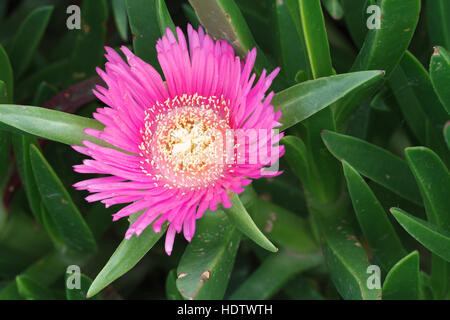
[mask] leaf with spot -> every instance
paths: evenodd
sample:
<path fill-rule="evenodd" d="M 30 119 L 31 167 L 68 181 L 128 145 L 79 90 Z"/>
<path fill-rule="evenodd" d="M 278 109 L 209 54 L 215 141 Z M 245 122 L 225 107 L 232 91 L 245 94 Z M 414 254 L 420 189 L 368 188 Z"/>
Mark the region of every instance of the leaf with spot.
<path fill-rule="evenodd" d="M 430 76 L 433 87 L 442 104 L 445 108 L 448 114 L 446 115 L 448 120 L 450 112 L 450 89 L 448 84 L 450 83 L 450 54 L 442 47 L 438 46 L 434 48 L 434 52 L 431 58 L 430 65 Z"/>
<path fill-rule="evenodd" d="M 191 300 L 199 300 L 222 299 L 228 284 L 241 237 L 241 234 L 235 225 L 229 220 L 231 220 L 222 210 L 217 210 L 213 212 L 208 211 L 202 219 L 198 220 L 196 234 L 192 241 L 187 247 L 181 259 L 177 268 L 177 275 L 176 286 L 183 298 Z"/>
<path fill-rule="evenodd" d="M 97 249 L 97 244 L 91 232 L 67 191 L 56 174 L 36 146 L 30 145 L 29 149 L 30 155 L 30 160 L 36 182 L 42 201 L 41 210 L 45 207 L 43 214 L 43 220 L 48 232 L 54 236 L 55 245 L 62 250 L 67 250 L 86 255 L 94 253 Z"/>
<path fill-rule="evenodd" d="M 406 251 L 403 247 L 401 242 L 388 218 L 386 213 L 368 185 L 355 169 L 348 164 L 344 159 L 342 163 L 347 184 L 354 209 L 360 226 L 372 250 L 374 255 L 380 262 L 387 271 L 400 259 L 406 255 Z"/>
<path fill-rule="evenodd" d="M 323 246 L 324 257 L 332 280 L 337 290 L 344 299 L 351 300 L 377 300 L 381 299 L 381 290 L 376 288 L 370 289 L 367 285 L 369 275 L 366 271 L 370 265 L 368 257 L 354 233 L 349 224 L 346 220 L 325 219 L 321 216 L 318 220 L 323 236 L 324 241 Z"/>

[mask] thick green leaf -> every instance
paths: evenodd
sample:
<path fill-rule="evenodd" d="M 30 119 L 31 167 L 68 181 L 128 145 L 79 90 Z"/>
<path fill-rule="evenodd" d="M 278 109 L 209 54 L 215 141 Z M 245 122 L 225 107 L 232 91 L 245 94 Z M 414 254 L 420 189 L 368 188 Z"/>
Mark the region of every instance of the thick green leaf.
<path fill-rule="evenodd" d="M 332 202 L 337 198 L 339 191 L 339 169 L 336 162 L 326 149 L 320 138 L 320 132 L 325 129 L 335 130 L 335 125 L 332 108 L 326 108 L 319 110 L 303 123 L 307 130 L 307 134 L 305 138 L 305 144 L 307 148 L 311 169 L 310 190 L 307 190 L 319 201 L 325 203 Z M 330 76 L 334 73 L 332 65 L 330 52 L 323 14 L 320 2 L 320 0 L 299 0 L 299 9 L 304 40 L 308 55 L 311 72 L 314 79 Z"/>
<path fill-rule="evenodd" d="M 281 289 L 290 280 L 298 274 L 314 267 L 322 263 L 323 259 L 321 254 L 313 254 L 299 255 L 283 250 L 278 253 L 270 255 L 242 284 L 230 297 L 231 300 L 258 300 L 269 299 Z"/>
<path fill-rule="evenodd" d="M 177 274 L 176 269 L 172 269 L 168 274 L 166 281 L 165 287 L 166 289 L 166 295 L 168 300 L 183 300 L 183 298 L 178 290 L 176 286 Z"/>
<path fill-rule="evenodd" d="M 385 70 L 388 76 L 399 62 L 408 47 L 414 33 L 419 18 L 420 8 L 420 0 L 385 0 L 377 3 L 381 9 L 380 18 L 381 20 L 379 29 L 372 29 L 368 31 L 363 45 L 350 71 L 374 70 Z M 336 107 L 336 122 L 338 128 L 343 128 L 348 118 L 357 107 L 359 103 L 372 95 L 380 86 L 376 85 L 363 91 L 348 96 L 340 102 Z"/>
<path fill-rule="evenodd" d="M 3 123 L 7 127 L 12 127 L 26 133 L 43 138 L 71 145 L 82 145 L 82 140 L 89 140 L 99 144 L 105 145 L 105 143 L 88 135 L 84 134 L 84 129 L 89 128 L 99 130 L 103 130 L 103 125 L 99 122 L 93 119 L 86 118 L 75 115 L 53 110 L 38 107 L 14 105 L 0 105 L 0 128 Z"/>
<path fill-rule="evenodd" d="M 65 73 L 69 75 L 65 78 L 65 85 L 67 86 L 86 79 L 94 75 L 96 67 L 102 64 L 104 52 L 104 43 L 106 32 L 106 25 L 108 18 L 108 10 L 106 0 L 88 1 L 84 0 L 82 4 L 81 13 L 81 29 L 72 32 L 76 32 L 76 38 L 73 51 L 70 60 L 68 69 Z"/>
<path fill-rule="evenodd" d="M 402 197 L 415 203 L 421 205 L 421 196 L 413 175 L 405 161 L 383 149 L 360 139 L 328 131 L 326 131 L 321 135 L 327 147 L 336 158 L 347 162 L 360 173 Z"/>
<path fill-rule="evenodd" d="M 49 233 L 56 235 L 58 239 L 57 245 L 72 251 L 87 254 L 95 252 L 97 248 L 95 240 L 91 232 L 77 208 L 74 204 L 69 194 L 51 167 L 36 146 L 30 144 L 30 160 L 38 189 L 42 198 L 42 202 L 45 207 L 45 220 L 52 222 L 46 226 L 51 228 L 52 230 L 47 229 Z"/>
<path fill-rule="evenodd" d="M 406 159 L 415 177 L 423 198 L 428 218 L 428 221 L 450 232 L 450 200 L 449 196 L 450 186 L 450 174 L 447 168 L 440 158 L 431 150 L 423 147 L 412 147 L 405 150 Z"/>
<path fill-rule="evenodd" d="M 408 47 L 414 33 L 419 18 L 420 8 L 420 0 L 385 0 L 378 3 L 381 9 L 380 24 L 380 29 L 372 29 L 368 31 L 365 41 L 352 68 L 352 71 L 370 70 L 372 69 L 385 70 L 388 75 L 399 62 L 405 51 Z"/>
<path fill-rule="evenodd" d="M 450 5 L 449 1 L 445 0 L 433 0 L 431 1 L 426 1 L 426 6 L 428 30 L 429 37 L 431 38 L 431 45 L 434 46 L 438 45 L 443 46 L 449 50 L 450 50 L 450 22 L 448 19 L 448 12 L 450 12 Z"/>
<path fill-rule="evenodd" d="M 193 300 L 212 299 L 222 299 L 225 293 L 241 238 L 240 233 L 224 212 L 220 210 L 212 212 L 207 212 L 203 218 L 198 221 L 196 235 L 186 249 L 178 265 L 176 285 L 178 290 L 185 299 Z"/>
<path fill-rule="evenodd" d="M 384 281 L 382 290 L 383 300 L 418 300 L 419 298 L 420 273 L 419 266 L 419 255 L 417 251 L 414 251 L 398 261 L 392 268 L 387 275 L 385 281 Z"/>
<path fill-rule="evenodd" d="M 328 221 L 320 217 L 319 221 L 320 227 L 323 233 L 324 242 L 323 249 L 325 260 L 328 266 L 331 279 L 339 293 L 344 299 L 353 300 L 377 300 L 381 298 L 381 290 L 376 288 L 369 289 L 367 283 L 371 275 L 368 271 L 369 264 L 367 255 L 362 246 L 345 220 L 335 221 L 335 219 Z"/>
<path fill-rule="evenodd" d="M 67 300 L 87 300 L 87 294 L 88 290 L 92 283 L 92 282 L 93 281 L 83 274 L 80 274 L 80 284 L 80 288 L 76 288 L 70 289 L 67 285 L 67 281 L 71 279 L 67 279 L 72 275 L 70 273 L 66 273 L 66 296 Z M 99 298 L 98 296 L 94 296 L 90 299 L 94 300 L 98 300 Z"/>
<path fill-rule="evenodd" d="M 321 294 L 318 289 L 318 284 L 313 281 L 310 280 L 301 275 L 291 281 L 284 287 L 283 291 L 290 299 L 295 300 L 324 300 L 324 298 Z"/>
<path fill-rule="evenodd" d="M 200 21 L 210 35 L 217 39 L 222 39 L 233 45 L 238 55 L 245 57 L 248 51 L 255 47 L 258 49 L 258 53 L 255 64 L 255 70 L 260 75 L 263 69 L 272 69 L 274 68 L 264 55 L 256 43 L 250 30 L 243 16 L 234 0 L 212 0 L 208 1 L 198 0 L 189 0 L 195 11 Z"/>
<path fill-rule="evenodd" d="M 16 277 L 16 281 L 19 294 L 24 298 L 28 300 L 54 300 L 55 296 L 53 295 L 52 291 L 44 287 L 40 284 L 34 280 L 24 275 Z"/>
<path fill-rule="evenodd" d="M 176 36 L 176 31 L 175 26 L 168 10 L 166 4 L 164 0 L 155 0 L 156 2 L 156 11 L 161 34 L 165 34 L 167 27 L 168 29 L 169 27 Z"/>
<path fill-rule="evenodd" d="M 367 71 L 363 72 L 359 72 L 326 77 L 311 81 L 307 81 L 293 86 L 276 94 L 273 99 L 272 102 L 276 110 L 282 111 L 282 117 L 280 121 L 282 124 L 281 130 L 286 129 L 304 120 L 342 98 L 347 94 L 370 84 L 378 81 L 383 77 L 383 73 L 379 71 Z"/>
<path fill-rule="evenodd" d="M 126 0 L 127 10 L 130 27 L 132 33 L 134 53 L 142 59 L 150 64 L 157 70 L 161 70 L 157 59 L 157 55 L 155 47 L 157 40 L 161 35 L 156 9 L 156 0 Z"/>
<path fill-rule="evenodd" d="M 320 0 L 299 0 L 300 15 L 307 49 L 313 77 L 318 78 L 333 75 L 330 53 L 323 15 L 320 3 Z"/>
<path fill-rule="evenodd" d="M 4 84 L 6 88 L 4 89 L 3 94 L 6 93 L 6 99 L 4 98 L 0 98 L 0 102 L 3 103 L 11 103 L 13 99 L 13 73 L 9 58 L 7 54 L 2 45 L 0 45 L 0 79 Z"/>
<path fill-rule="evenodd" d="M 450 83 L 450 54 L 442 47 L 434 47 L 434 52 L 431 58 L 430 67 L 430 76 L 434 89 L 446 111 L 450 114 L 450 88 L 448 84 Z M 447 114 L 447 118 L 449 117 Z"/>
<path fill-rule="evenodd" d="M 285 76 L 289 84 L 295 84 L 297 72 L 299 70 L 309 70 L 309 63 L 304 40 L 303 34 L 299 34 L 299 30 L 295 23 L 294 19 L 291 17 L 290 6 L 293 2 L 297 2 L 297 0 L 289 0 L 283 1 L 271 0 L 273 3 L 273 23 L 275 27 L 275 37 L 278 42 L 276 48 L 276 52 L 279 58 L 281 69 L 281 74 Z M 297 9 L 293 14 L 299 16 L 299 10 Z M 307 74 L 303 72 L 306 78 Z"/>
<path fill-rule="evenodd" d="M 17 77 L 20 77 L 27 69 L 37 49 L 48 23 L 54 6 L 43 6 L 32 11 L 23 22 L 15 35 L 10 48 L 9 54 L 13 68 Z"/>
<path fill-rule="evenodd" d="M 428 249 L 448 262 L 450 262 L 450 233 L 428 222 L 413 216 L 398 208 L 391 208 L 391 212 L 397 220 L 407 232 Z"/>
<path fill-rule="evenodd" d="M 251 239 L 256 243 L 265 249 L 275 253 L 278 250 L 264 235 L 258 228 L 252 219 L 243 205 L 237 194 L 233 194 L 231 198 L 232 208 L 224 209 L 225 211 L 232 221 L 240 231 Z"/>
<path fill-rule="evenodd" d="M 406 255 L 406 253 L 398 237 L 383 208 L 367 184 L 354 168 L 349 165 L 346 161 L 342 161 L 344 172 L 353 206 L 360 226 L 375 256 L 386 270 L 392 268 L 397 261 Z"/>
<path fill-rule="evenodd" d="M 122 241 L 108 261 L 94 280 L 88 291 L 87 297 L 92 297 L 118 278 L 127 272 L 135 266 L 164 234 L 166 229 L 165 223 L 160 233 L 155 233 L 153 229 L 153 225 L 149 225 L 142 233 L 139 237 L 134 236 L 127 240 L 125 239 Z M 131 223 L 139 217 L 139 212 L 131 216 Z"/>
<path fill-rule="evenodd" d="M 318 245 L 314 239 L 308 222 L 285 209 L 272 203 L 263 200 L 257 199 L 254 206 L 251 211 L 252 211 L 255 223 L 259 229 L 261 229 L 266 236 L 277 244 L 285 248 L 297 252 L 295 253 L 306 254 L 316 252 L 318 251 Z"/>
<path fill-rule="evenodd" d="M 112 0 L 112 9 L 116 26 L 119 34 L 123 42 L 124 41 L 128 41 L 128 18 L 126 10 L 126 0 Z"/>

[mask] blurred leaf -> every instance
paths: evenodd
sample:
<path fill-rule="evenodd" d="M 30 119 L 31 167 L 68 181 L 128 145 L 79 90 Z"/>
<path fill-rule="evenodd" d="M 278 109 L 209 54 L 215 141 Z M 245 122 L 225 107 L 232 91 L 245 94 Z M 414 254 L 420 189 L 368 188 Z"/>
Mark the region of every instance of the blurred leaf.
<path fill-rule="evenodd" d="M 153 229 L 153 223 L 145 229 L 140 236 L 133 236 L 129 239 L 124 239 L 117 248 L 106 264 L 94 280 L 88 291 L 87 297 L 92 297 L 102 290 L 111 283 L 134 267 L 154 245 L 161 237 L 165 232 L 166 227 L 165 223 L 160 233 L 155 233 Z M 131 216 L 130 223 L 134 222 L 140 215 L 139 212 Z"/>
<path fill-rule="evenodd" d="M 449 121 L 445 124 L 444 129 L 444 137 L 447 145 L 450 150 L 450 121 Z"/>
<path fill-rule="evenodd" d="M 193 8 L 189 4 L 185 3 L 183 3 L 182 6 L 183 11 L 187 19 L 194 29 L 198 29 L 199 25 L 200 27 L 200 22 L 199 22 L 195 12 Z"/>
<path fill-rule="evenodd" d="M 176 269 L 172 269 L 168 274 L 166 281 L 165 287 L 166 289 L 166 295 L 168 300 L 183 300 L 183 298 L 178 290 L 176 286 L 177 274 Z"/>
<path fill-rule="evenodd" d="M 297 255 L 288 251 L 282 250 L 278 253 L 269 255 L 263 262 L 241 285 L 230 297 L 231 300 L 258 300 L 269 299 L 275 294 L 290 280 L 296 275 L 302 272 L 312 268 L 318 265 L 322 262 L 322 254 L 317 254 Z"/>
<path fill-rule="evenodd" d="M 181 295 L 186 299 L 192 300 L 217 299 L 222 299 L 227 287 L 240 241 L 240 233 L 223 211 L 219 210 L 213 212 L 209 212 L 197 223 L 198 229 L 195 236 L 187 247 L 178 265 L 176 285 Z"/>
<path fill-rule="evenodd" d="M 391 269 L 397 261 L 406 255 L 406 253 L 399 238 L 398 237 L 383 208 L 367 184 L 354 168 L 349 165 L 344 159 L 342 163 L 346 179 L 349 192 L 358 221 L 364 235 L 367 239 L 370 246 L 375 256 L 386 270 Z"/>
<path fill-rule="evenodd" d="M 107 4 L 105 0 L 100 0 L 94 1 L 84 0 L 81 9 L 81 29 L 72 31 L 77 33 L 73 51 L 70 60 L 68 70 L 64 73 L 66 74 L 65 83 L 66 87 L 95 75 L 95 68 L 100 65 L 103 60 L 105 35 L 106 33 L 106 26 L 108 14 Z"/>
<path fill-rule="evenodd" d="M 270 202 L 269 202 L 260 199 L 256 200 L 254 208 L 252 210 L 255 223 L 259 229 L 261 229 L 268 238 L 287 249 L 303 254 L 317 252 L 319 248 L 313 237 L 310 226 L 307 221 L 297 216 L 293 213 L 285 209 Z"/>
<path fill-rule="evenodd" d="M 442 126 L 449 117 L 449 115 L 442 106 L 433 89 L 432 84 L 427 72 L 418 60 L 410 53 L 406 52 L 400 64 L 388 80 L 405 119 L 411 129 L 420 142 L 425 145 L 429 146 L 448 160 L 450 156 L 441 135 Z"/>
<path fill-rule="evenodd" d="M 29 205 L 32 212 L 37 221 L 43 226 L 43 221 L 41 209 L 41 198 L 32 169 L 32 165 L 30 159 L 30 144 L 39 147 L 39 144 L 35 138 L 18 134 L 14 134 L 13 136 L 14 157 L 20 177 L 25 189 Z"/>
<path fill-rule="evenodd" d="M 32 102 L 32 104 L 37 106 L 41 106 L 43 105 L 45 101 L 49 100 L 52 96 L 56 95 L 58 91 L 55 87 L 45 82 L 42 82 L 39 86 L 37 90 L 34 98 Z"/>
<path fill-rule="evenodd" d="M 170 28 L 174 34 L 175 36 L 176 34 L 176 29 L 172 19 L 166 5 L 165 0 L 155 0 L 156 2 L 156 11 L 161 34 L 165 34 L 167 28 Z"/>
<path fill-rule="evenodd" d="M 233 193 L 233 195 L 230 200 L 232 204 L 231 208 L 223 209 L 231 220 L 240 231 L 251 239 L 256 243 L 265 249 L 275 253 L 278 250 L 264 235 L 258 228 L 252 219 L 243 205 L 237 194 Z"/>
<path fill-rule="evenodd" d="M 378 71 L 366 71 L 332 76 L 304 82 L 293 86 L 276 94 L 272 100 L 275 109 L 282 111 L 282 117 L 280 121 L 283 125 L 279 130 L 284 130 L 304 120 L 335 102 L 354 90 L 358 90 L 364 86 L 381 79 L 383 74 Z"/>
<path fill-rule="evenodd" d="M 1 98 L 0 102 L 3 103 L 11 103 L 13 100 L 13 72 L 8 55 L 7 54 L 2 45 L 0 45 L 0 79 L 4 84 L 6 88 L 5 93 L 6 91 L 6 100 L 5 98 Z"/>
<path fill-rule="evenodd" d="M 300 276 L 287 283 L 283 290 L 290 299 L 297 300 L 324 300 L 324 298 L 318 290 L 313 284 L 313 281 L 309 281 L 304 276 Z"/>
<path fill-rule="evenodd" d="M 22 23 L 19 29 L 15 35 L 10 47 L 9 54 L 13 68 L 17 77 L 20 77 L 27 69 L 37 49 L 48 23 L 54 6 L 43 6 L 32 11 L 25 19 Z"/>
<path fill-rule="evenodd" d="M 367 142 L 363 140 L 329 131 L 325 131 L 321 136 L 330 152 L 338 159 L 346 161 L 361 174 L 380 184 L 393 192 L 414 203 L 421 205 L 421 197 L 413 175 L 405 161 L 383 149 Z"/>
<path fill-rule="evenodd" d="M 128 41 L 128 18 L 126 8 L 126 0 L 112 0 L 112 9 L 116 26 L 119 34 L 122 41 Z"/>
<path fill-rule="evenodd" d="M 245 57 L 248 51 L 255 47 L 258 49 L 258 53 L 255 64 L 255 69 L 258 74 L 262 73 L 263 69 L 274 69 L 274 67 L 267 59 L 256 43 L 250 30 L 243 16 L 234 0 L 212 0 L 208 1 L 198 0 L 188 0 L 194 9 L 199 20 L 211 36 L 217 39 L 221 39 L 225 40 L 232 45 L 238 55 Z"/>
<path fill-rule="evenodd" d="M 17 88 L 17 93 L 15 101 L 21 103 L 27 100 L 27 98 L 35 96 L 38 87 L 42 82 L 46 82 L 53 85 L 58 87 L 62 85 L 62 78 L 66 73 L 68 66 L 68 60 L 64 59 L 48 65 L 43 67 L 18 83 Z"/>
<path fill-rule="evenodd" d="M 448 19 L 448 12 L 450 12 L 450 3 L 446 0 L 434 0 L 430 1 L 426 1 L 427 22 L 428 26 L 428 33 L 431 39 L 431 45 L 434 46 L 438 45 L 443 46 L 449 50 L 450 50 L 450 23 Z"/>
<path fill-rule="evenodd" d="M 342 18 L 344 15 L 344 11 L 342 6 L 339 0 L 322 0 L 322 2 L 326 9 L 333 19 L 338 20 L 342 19 Z"/>
<path fill-rule="evenodd" d="M 132 34 L 134 53 L 142 59 L 153 66 L 156 70 L 161 71 L 157 58 L 157 55 L 155 47 L 157 40 L 161 35 L 156 10 L 156 0 L 126 0 L 128 18 Z"/>
<path fill-rule="evenodd" d="M 295 174 L 305 187 L 309 190 L 309 166 L 306 147 L 301 139 L 295 136 L 290 135 L 285 137 L 280 142 L 285 146 L 286 150 L 285 156 L 290 166 L 293 170 Z"/>
<path fill-rule="evenodd" d="M 450 174 L 447 168 L 440 158 L 431 150 L 423 147 L 410 147 L 405 150 L 405 155 L 412 172 L 415 177 L 423 199 L 429 222 L 433 223 L 447 231 L 450 232 L 450 199 L 448 193 L 450 189 Z"/>
<path fill-rule="evenodd" d="M 2 123 L 8 127 L 12 127 L 26 133 L 46 139 L 63 143 L 70 145 L 82 145 L 82 140 L 89 140 L 100 145 L 105 145 L 105 143 L 88 135 L 84 134 L 84 129 L 89 128 L 99 130 L 103 130 L 103 125 L 96 120 L 53 110 L 32 106 L 10 105 L 0 105 L 0 128 Z"/>
<path fill-rule="evenodd" d="M 66 273 L 65 281 L 66 285 L 65 287 L 66 295 L 67 300 L 88 300 L 87 296 L 87 292 L 92 282 L 93 281 L 83 274 L 80 274 L 80 288 L 78 289 L 76 288 L 70 289 L 67 285 L 68 278 L 72 275 L 70 273 Z M 95 300 L 99 300 L 100 298 L 99 296 L 95 296 L 89 299 Z"/>
<path fill-rule="evenodd" d="M 384 112 L 391 111 L 396 104 L 395 98 L 392 92 L 388 86 L 384 86 L 373 98 L 370 103 L 370 106 L 374 109 L 378 111 L 382 111 Z"/>
<path fill-rule="evenodd" d="M 16 277 L 16 281 L 19 294 L 24 298 L 28 300 L 54 300 L 55 298 L 53 294 L 49 289 L 44 287 L 40 284 L 32 279 L 24 275 Z"/>
<path fill-rule="evenodd" d="M 43 257 L 28 267 L 21 275 L 39 282 L 40 285 L 47 287 L 54 283 L 66 270 L 67 266 L 73 263 L 79 264 L 83 261 L 74 261 L 67 257 L 63 257 L 59 251 L 53 251 Z M 4 288 L 0 292 L 0 300 L 20 299 L 21 297 L 19 294 L 16 281 L 12 281 Z"/>
<path fill-rule="evenodd" d="M 450 88 L 448 85 L 450 82 L 450 56 L 448 52 L 442 47 L 435 47 L 434 52 L 431 58 L 430 67 L 430 75 L 433 87 L 440 100 L 442 104 L 445 108 L 448 114 L 450 111 Z M 446 117 L 448 120 L 449 116 L 447 113 Z M 450 43 L 450 34 L 448 40 Z"/>
<path fill-rule="evenodd" d="M 367 283 L 371 274 L 367 272 L 370 265 L 367 255 L 356 237 L 345 220 L 336 221 L 335 219 L 327 219 L 319 218 L 320 229 L 322 230 L 324 241 L 323 250 L 326 263 L 327 263 L 331 278 L 336 288 L 342 297 L 347 300 L 377 300 L 381 299 L 381 290 L 375 288 L 369 289 Z"/>
<path fill-rule="evenodd" d="M 383 300 L 419 300 L 419 295 L 420 272 L 419 267 L 419 255 L 417 251 L 414 251 L 398 261 L 392 268 L 387 275 L 382 287 Z"/>
<path fill-rule="evenodd" d="M 362 46 L 368 29 L 367 28 L 366 23 L 367 19 L 366 14 L 366 10 L 368 6 L 368 0 L 341 0 L 342 5 L 344 13 L 344 19 L 352 39 L 358 48 Z"/>
<path fill-rule="evenodd" d="M 91 232 L 80 213 L 72 201 L 70 196 L 55 173 L 36 146 L 30 144 L 30 160 L 38 188 L 41 195 L 43 204 L 45 208 L 46 219 L 50 220 L 55 230 L 48 230 L 49 232 L 58 236 L 58 241 L 57 245 L 62 247 L 64 251 L 67 249 L 78 253 L 87 254 L 95 252 L 97 248 L 96 242 Z"/>
<path fill-rule="evenodd" d="M 391 212 L 397 220 L 410 235 L 432 252 L 449 262 L 450 262 L 450 233 L 428 222 L 415 217 L 398 208 L 391 208 Z"/>

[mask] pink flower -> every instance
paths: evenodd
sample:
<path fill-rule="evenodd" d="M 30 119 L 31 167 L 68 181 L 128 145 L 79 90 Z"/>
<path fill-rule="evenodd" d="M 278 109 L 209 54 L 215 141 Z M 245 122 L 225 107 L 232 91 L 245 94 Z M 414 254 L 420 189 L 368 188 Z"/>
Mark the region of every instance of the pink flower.
<path fill-rule="evenodd" d="M 83 141 L 84 147 L 72 146 L 75 150 L 93 158 L 84 160 L 82 165 L 73 166 L 78 173 L 102 174 L 107 176 L 81 181 L 73 186 L 80 190 L 88 190 L 91 194 L 85 199 L 90 202 L 100 201 L 108 207 L 117 204 L 129 204 L 113 215 L 114 221 L 143 210 L 143 214 L 130 226 L 125 236 L 128 240 L 135 233 L 138 237 L 146 227 L 152 224 L 155 232 L 160 232 L 163 222 L 168 222 L 165 245 L 166 254 L 171 254 L 175 235 L 183 230 L 185 238 L 190 241 L 194 235 L 196 222 L 207 209 L 216 210 L 219 202 L 226 208 L 231 207 L 230 196 L 232 192 L 241 193 L 252 180 L 267 175 L 278 175 L 278 171 L 264 172 L 264 168 L 275 163 L 284 152 L 283 147 L 276 145 L 283 135 L 272 129 L 280 125 L 281 111 L 276 112 L 270 103 L 274 93 L 265 94 L 279 70 L 278 68 L 268 75 L 264 72 L 255 84 L 256 75 L 251 73 L 256 57 L 256 49 L 249 51 L 245 62 L 235 56 L 233 48 L 226 41 L 214 41 L 199 28 L 198 33 L 188 24 L 189 48 L 181 28 L 177 28 L 177 39 L 169 28 L 156 45 L 159 62 L 164 74 L 165 82 L 154 68 L 140 59 L 125 47 L 120 48 L 126 57 L 127 63 L 112 49 L 107 47 L 105 72 L 98 68 L 97 72 L 107 84 L 108 89 L 98 86 L 94 94 L 109 107 L 99 108 L 93 117 L 105 125 L 103 132 L 87 128 L 84 133 L 102 140 L 126 152 L 100 146 L 88 141 Z"/>

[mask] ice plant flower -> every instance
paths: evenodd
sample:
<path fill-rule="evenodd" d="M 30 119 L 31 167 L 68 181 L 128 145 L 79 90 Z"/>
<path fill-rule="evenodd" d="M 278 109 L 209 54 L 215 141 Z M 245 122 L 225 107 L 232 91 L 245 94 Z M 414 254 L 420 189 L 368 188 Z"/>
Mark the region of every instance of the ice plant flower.
<path fill-rule="evenodd" d="M 91 194 L 85 199 L 90 202 L 100 201 L 108 207 L 117 204 L 128 204 L 112 216 L 114 221 L 140 211 L 144 211 L 129 228 L 125 236 L 128 240 L 134 233 L 138 236 L 152 223 L 155 232 L 160 232 L 164 222 L 168 225 L 164 250 L 171 255 L 175 234 L 182 231 L 189 242 L 194 235 L 196 220 L 202 217 L 207 209 L 216 210 L 220 202 L 226 209 L 231 206 L 230 197 L 232 193 L 241 193 L 252 180 L 267 175 L 278 175 L 279 171 L 264 172 L 264 168 L 274 164 L 285 150 L 277 144 L 282 136 L 275 128 L 280 125 L 281 112 L 275 110 L 270 103 L 274 93 L 265 94 L 278 72 L 278 68 L 268 75 L 264 69 L 258 81 L 252 71 L 256 57 L 256 49 L 249 51 L 245 61 L 236 56 L 231 45 L 222 40 L 214 41 L 200 27 L 197 32 L 188 24 L 188 43 L 180 28 L 176 28 L 176 37 L 169 28 L 156 45 L 158 59 L 164 75 L 165 81 L 153 67 L 142 60 L 125 47 L 120 48 L 127 59 L 126 63 L 117 52 L 107 47 L 105 71 L 97 68 L 98 73 L 106 83 L 107 88 L 96 86 L 95 95 L 109 107 L 97 108 L 93 117 L 105 125 L 103 132 L 87 128 L 84 133 L 113 145 L 114 149 L 97 145 L 89 141 L 83 141 L 83 146 L 73 146 L 74 149 L 90 157 L 74 167 L 75 172 L 106 175 L 101 177 L 82 181 L 73 185 L 80 190 L 88 190 Z M 249 161 L 257 155 L 256 161 Z"/>

